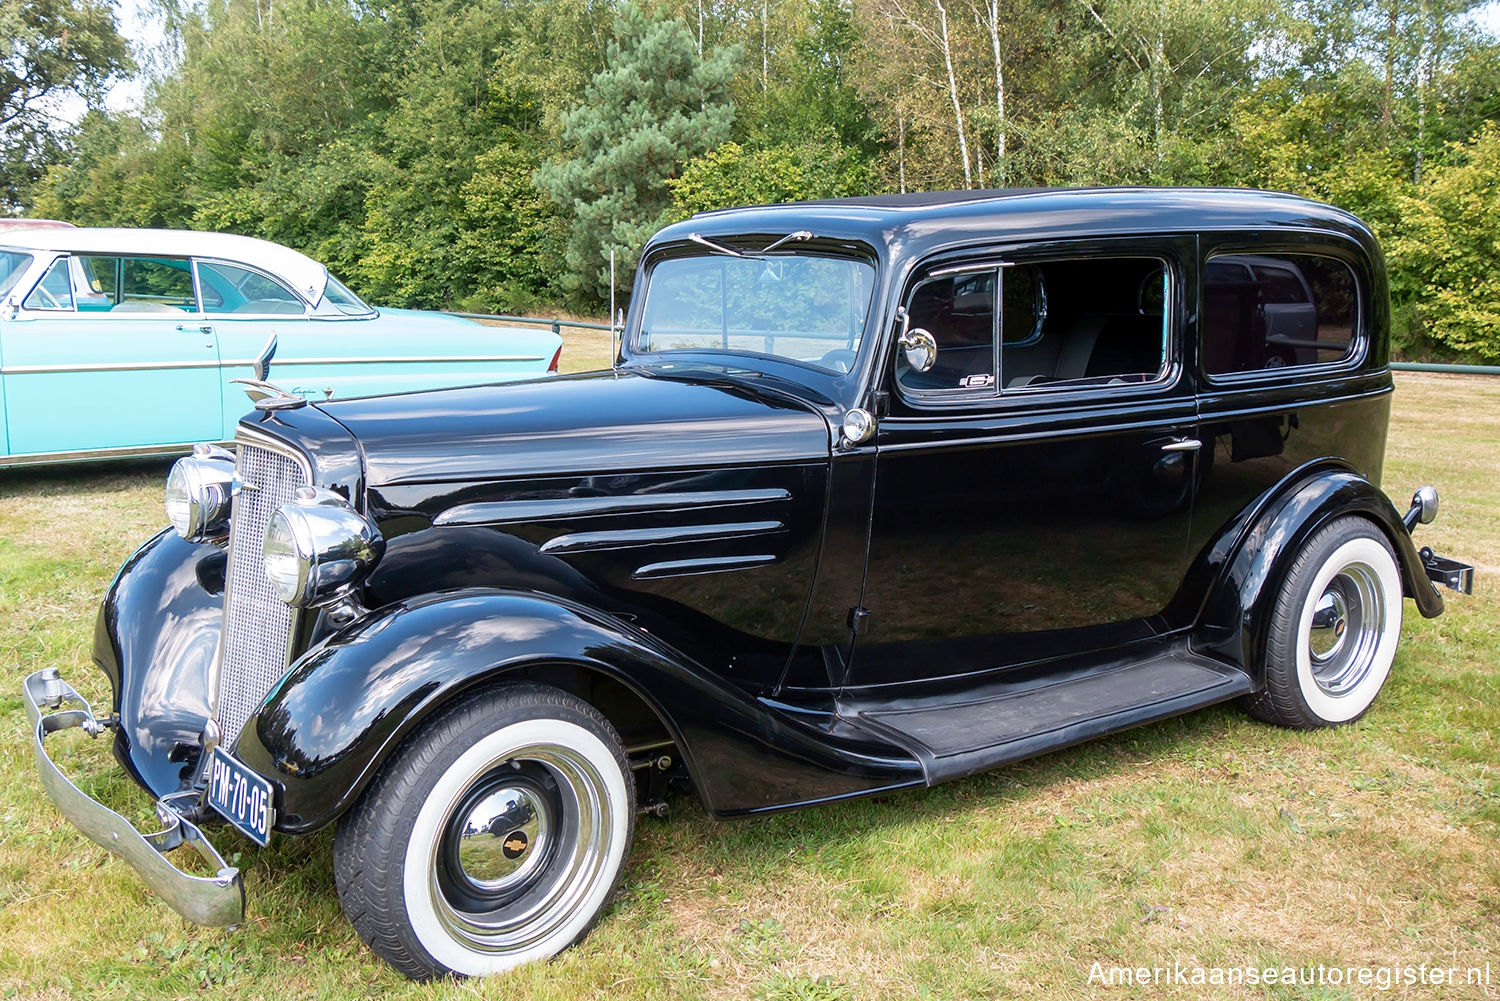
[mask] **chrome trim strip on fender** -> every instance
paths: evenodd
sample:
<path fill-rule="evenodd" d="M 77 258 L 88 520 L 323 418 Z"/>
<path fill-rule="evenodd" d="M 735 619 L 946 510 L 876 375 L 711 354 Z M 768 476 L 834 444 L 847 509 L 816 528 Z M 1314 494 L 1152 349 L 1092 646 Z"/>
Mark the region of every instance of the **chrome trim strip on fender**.
<path fill-rule="evenodd" d="M 790 491 L 778 488 L 764 489 L 740 489 L 608 496 L 554 498 L 475 503 L 458 505 L 441 512 L 434 520 L 434 525 L 496 525 L 647 511 L 664 512 L 699 507 L 785 501 L 791 499 Z"/>
<path fill-rule="evenodd" d="M 775 562 L 776 556 L 765 554 L 739 556 L 700 558 L 669 561 L 648 564 L 637 569 L 631 576 L 635 579 L 654 579 L 724 572 L 751 568 Z"/>
<path fill-rule="evenodd" d="M 254 359 L 241 360 L 164 362 L 154 363 L 102 363 L 75 365 L 17 365 L 0 367 L 0 375 L 21 375 L 203 369 L 253 366 Z M 290 366 L 313 366 L 428 363 L 433 364 L 465 364 L 474 363 L 543 361 L 547 355 L 474 355 L 470 356 L 441 356 L 335 357 L 292 359 L 277 359 L 276 366 L 279 370 Z"/>
<path fill-rule="evenodd" d="M 245 901 L 241 870 L 228 865 L 195 824 L 179 813 L 172 800 L 197 802 L 195 792 L 157 800 L 156 812 L 163 825 L 160 831 L 143 835 L 123 817 L 85 794 L 61 772 L 44 749 L 46 735 L 77 727 L 96 737 L 110 728 L 96 717 L 89 703 L 59 677 L 55 667 L 32 673 L 23 683 L 24 702 L 33 733 L 33 748 L 39 775 L 45 790 L 61 813 L 89 839 L 126 861 L 153 891 L 184 917 L 199 924 L 219 926 L 237 925 L 243 920 Z M 184 846 L 191 847 L 216 871 L 214 877 L 196 876 L 177 868 L 165 855 Z M 64 703 L 74 703 L 83 708 L 63 709 Z"/>
<path fill-rule="evenodd" d="M 541 545 L 540 552 L 557 554 L 590 551 L 619 549 L 685 541 L 724 540 L 769 534 L 784 531 L 784 524 L 778 521 L 757 521 L 759 522 L 728 523 L 572 533 L 558 536 Z"/>

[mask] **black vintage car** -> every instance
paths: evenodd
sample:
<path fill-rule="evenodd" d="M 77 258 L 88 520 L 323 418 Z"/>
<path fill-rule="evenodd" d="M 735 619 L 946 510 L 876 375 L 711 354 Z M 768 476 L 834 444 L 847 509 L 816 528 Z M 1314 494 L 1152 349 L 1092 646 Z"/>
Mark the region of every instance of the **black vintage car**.
<path fill-rule="evenodd" d="M 167 488 L 168 528 L 130 557 L 101 605 L 94 659 L 113 685 L 113 706 L 99 716 L 51 669 L 26 679 L 41 776 L 56 803 L 88 836 L 125 858 L 173 907 L 198 922 L 232 924 L 243 916 L 242 879 L 205 840 L 200 826 L 225 818 L 257 842 L 338 824 L 333 866 L 345 910 L 370 947 L 408 975 L 482 974 L 555 953 L 578 939 L 601 912 L 620 874 L 638 813 L 657 809 L 668 781 L 689 782 L 713 816 L 731 817 L 933 784 L 1230 699 L 1266 721 L 1299 728 L 1342 724 L 1365 714 L 1390 671 L 1407 596 L 1425 617 L 1444 609 L 1434 581 L 1467 591 L 1470 568 L 1415 546 L 1410 531 L 1436 514 L 1437 493 L 1424 486 L 1404 516 L 1379 488 L 1390 398 L 1387 277 L 1371 233 L 1348 213 L 1288 196 L 1249 191 L 1097 189 L 940 193 L 749 208 L 704 214 L 661 231 L 644 251 L 615 369 L 564 378 L 312 404 L 260 382 L 231 454 L 207 445 L 174 467 Z M 73 787 L 48 758 L 43 738 L 71 726 L 110 736 L 119 761 L 158 799 L 163 831 L 144 835 Z M 218 875 L 189 875 L 164 857 L 184 844 L 200 851 Z"/>

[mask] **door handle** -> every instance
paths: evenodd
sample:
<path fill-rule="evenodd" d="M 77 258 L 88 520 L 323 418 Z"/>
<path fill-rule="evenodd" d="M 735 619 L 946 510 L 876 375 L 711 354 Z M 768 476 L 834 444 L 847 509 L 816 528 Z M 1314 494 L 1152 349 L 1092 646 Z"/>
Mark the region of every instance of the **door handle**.
<path fill-rule="evenodd" d="M 1188 438 L 1176 439 L 1161 446 L 1163 452 L 1187 452 L 1196 451 L 1201 448 L 1202 444 L 1200 440 Z"/>
<path fill-rule="evenodd" d="M 210 324 L 203 324 L 199 325 L 183 323 L 176 326 L 176 330 L 186 332 L 190 331 L 205 334 L 212 334 L 215 328 Z"/>

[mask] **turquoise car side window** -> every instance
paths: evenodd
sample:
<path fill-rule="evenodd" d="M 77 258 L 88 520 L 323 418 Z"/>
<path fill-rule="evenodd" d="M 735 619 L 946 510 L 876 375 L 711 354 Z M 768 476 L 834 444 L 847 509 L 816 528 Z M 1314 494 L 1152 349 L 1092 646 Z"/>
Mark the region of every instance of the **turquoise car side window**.
<path fill-rule="evenodd" d="M 189 261 L 158 258 L 121 258 L 119 300 L 111 312 L 138 312 L 193 311 L 197 307 Z"/>
<path fill-rule="evenodd" d="M 32 261 L 32 257 L 26 254 L 10 251 L 0 251 L 0 294 L 8 293 Z"/>
<path fill-rule="evenodd" d="M 85 288 L 79 288 L 77 307 L 80 312 L 109 312 L 118 301 L 118 286 L 120 257 L 80 256 L 78 262 Z"/>
<path fill-rule="evenodd" d="M 219 314 L 301 314 L 306 310 L 302 300 L 280 283 L 260 273 L 228 264 L 200 262 L 198 266 L 204 312 Z"/>
<path fill-rule="evenodd" d="M 24 307 L 29 310 L 60 310 L 71 311 L 74 305 L 68 270 L 69 262 L 65 256 L 54 262 L 42 279 L 23 303 Z"/>

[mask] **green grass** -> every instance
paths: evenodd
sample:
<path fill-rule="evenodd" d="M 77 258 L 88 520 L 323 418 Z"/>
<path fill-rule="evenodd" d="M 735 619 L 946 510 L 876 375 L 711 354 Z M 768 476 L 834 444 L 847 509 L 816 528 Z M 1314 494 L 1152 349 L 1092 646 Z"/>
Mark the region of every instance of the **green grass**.
<path fill-rule="evenodd" d="M 725 825 L 708 821 L 685 799 L 667 821 L 643 820 L 621 890 L 594 934 L 560 959 L 480 982 L 410 985 L 374 959 L 343 920 L 333 887 L 327 835 L 257 850 L 225 830 L 215 840 L 245 868 L 251 914 L 237 932 L 191 927 L 151 897 L 125 865 L 90 844 L 58 817 L 34 777 L 18 687 L 24 673 L 55 662 L 96 697 L 106 693 L 87 667 L 95 603 L 118 565 L 158 524 L 163 462 L 0 473 L 0 996 L 125 998 L 221 995 L 262 997 L 563 998 L 963 999 L 1024 994 L 1058 999 L 1093 996 L 1092 965 L 1355 965 L 1500 963 L 1500 634 L 1495 630 L 1500 539 L 1500 380 L 1401 375 L 1384 479 L 1397 498 L 1424 481 L 1439 486 L 1445 510 L 1420 538 L 1479 567 L 1475 597 L 1450 597 L 1444 618 L 1422 621 L 1410 607 L 1395 673 L 1373 712 L 1356 726 L 1300 734 L 1255 724 L 1228 708 L 1209 710 L 932 790 Z M 124 780 L 104 745 L 79 738 L 65 756 L 90 791 L 145 823 L 147 798 Z M 1373 989 L 1274 987 L 1215 990 L 1213 997 L 1363 998 Z M 1205 988 L 1170 985 L 1109 990 L 1118 997 L 1200 997 Z M 1500 984 L 1414 989 L 1422 997 L 1495 997 Z"/>

